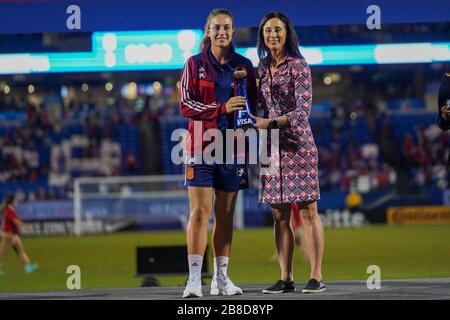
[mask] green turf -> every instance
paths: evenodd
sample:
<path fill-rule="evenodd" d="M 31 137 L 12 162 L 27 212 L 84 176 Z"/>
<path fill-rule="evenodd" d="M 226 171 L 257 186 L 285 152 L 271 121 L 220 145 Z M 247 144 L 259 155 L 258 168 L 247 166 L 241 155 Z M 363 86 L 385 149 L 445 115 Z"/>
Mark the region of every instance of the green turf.
<path fill-rule="evenodd" d="M 10 251 L 2 265 L 6 275 L 0 278 L 0 292 L 31 291 L 46 291 L 67 290 L 66 283 L 68 276 L 65 269 L 70 265 L 78 265 L 81 269 L 81 289 L 94 288 L 138 287 L 142 280 L 135 277 L 136 265 L 135 246 L 172 245 L 185 244 L 185 236 L 183 232 L 143 232 L 93 236 L 32 238 L 22 239 L 31 258 L 40 264 L 40 269 L 33 274 L 25 274 L 14 252 Z M 370 265 L 380 265 L 382 279 L 419 278 L 433 278 L 450 277 L 450 225 L 438 226 L 368 226 L 358 229 L 326 229 L 323 273 L 325 280 L 367 279 L 366 269 Z M 279 278 L 279 268 L 277 264 L 269 261 L 274 249 L 272 229 L 267 228 L 235 231 L 229 274 L 235 282 L 241 284 L 271 283 Z M 297 281 L 302 282 L 308 279 L 309 267 L 296 251 L 294 265 L 294 276 Z M 181 285 L 185 277 L 160 277 L 162 285 Z"/>

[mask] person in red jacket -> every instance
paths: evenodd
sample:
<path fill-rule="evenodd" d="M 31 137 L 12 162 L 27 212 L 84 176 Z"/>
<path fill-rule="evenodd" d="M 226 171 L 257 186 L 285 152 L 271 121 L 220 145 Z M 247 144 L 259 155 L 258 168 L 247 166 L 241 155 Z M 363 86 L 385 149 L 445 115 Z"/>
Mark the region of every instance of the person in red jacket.
<path fill-rule="evenodd" d="M 30 273 L 38 268 L 38 264 L 31 262 L 25 250 L 19 235 L 22 222 L 15 209 L 17 205 L 17 200 L 13 195 L 8 196 L 3 209 L 3 219 L 1 233 L 2 242 L 0 248 L 0 276 L 6 275 L 5 274 L 1 267 L 2 262 L 8 249 L 12 246 L 24 267 L 25 273 Z"/>
<path fill-rule="evenodd" d="M 224 134 L 227 129 L 233 129 L 238 110 L 242 110 L 247 101 L 244 97 L 236 95 L 237 85 L 237 70 L 246 75 L 247 98 L 251 109 L 255 107 L 257 93 L 254 69 L 250 60 L 236 53 L 232 44 L 232 39 L 234 32 L 234 22 L 231 13 L 224 9 L 214 9 L 208 16 L 200 53 L 189 58 L 182 72 L 180 90 L 180 110 L 183 116 L 189 119 L 189 134 L 185 146 L 186 161 L 185 184 L 188 188 L 190 214 L 187 230 L 189 277 L 182 297 L 202 297 L 201 273 L 203 258 L 207 244 L 209 216 L 214 207 L 215 222 L 213 233 L 214 263 L 214 274 L 211 285 L 211 295 L 242 295 L 242 290 L 234 284 L 227 275 L 228 261 L 231 247 L 233 228 L 233 217 L 238 191 L 248 186 L 246 164 L 206 163 L 203 159 L 203 152 L 210 142 L 203 139 L 205 130 L 218 129 Z M 213 195 L 215 196 L 213 207 Z"/>

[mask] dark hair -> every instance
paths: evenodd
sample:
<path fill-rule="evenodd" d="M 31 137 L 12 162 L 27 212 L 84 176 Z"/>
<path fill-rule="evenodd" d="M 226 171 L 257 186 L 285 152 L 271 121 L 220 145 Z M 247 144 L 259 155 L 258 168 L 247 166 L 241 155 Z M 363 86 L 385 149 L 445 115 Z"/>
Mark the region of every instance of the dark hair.
<path fill-rule="evenodd" d="M 291 21 L 287 17 L 287 16 L 280 12 L 270 12 L 262 19 L 258 29 L 257 48 L 258 55 L 261 62 L 270 63 L 271 59 L 268 47 L 265 45 L 264 41 L 263 28 L 267 21 L 273 18 L 277 18 L 281 20 L 284 24 L 286 29 L 286 41 L 284 47 L 288 56 L 299 58 L 303 57 L 299 49 L 299 44 L 295 29 Z"/>
<path fill-rule="evenodd" d="M 15 198 L 14 194 L 9 194 L 6 199 L 6 205 L 9 205 L 13 203 L 15 199 Z"/>
<path fill-rule="evenodd" d="M 7 208 L 7 206 L 13 203 L 15 199 L 15 198 L 14 194 L 9 194 L 6 198 L 6 199 L 2 208 L 3 210 Z"/>
<path fill-rule="evenodd" d="M 234 19 L 230 11 L 226 9 L 213 9 L 209 14 L 205 25 L 203 38 L 200 46 L 202 51 L 207 48 L 211 45 L 211 41 L 207 33 L 208 30 L 210 26 L 211 20 L 214 17 L 218 15 L 226 15 L 230 17 L 232 21 L 234 28 Z"/>

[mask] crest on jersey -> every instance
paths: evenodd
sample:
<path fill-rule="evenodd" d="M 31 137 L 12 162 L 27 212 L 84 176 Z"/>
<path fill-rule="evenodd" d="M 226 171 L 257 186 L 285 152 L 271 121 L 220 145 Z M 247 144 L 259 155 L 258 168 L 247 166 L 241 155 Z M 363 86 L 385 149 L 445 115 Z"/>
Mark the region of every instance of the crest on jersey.
<path fill-rule="evenodd" d="M 188 180 L 192 180 L 194 177 L 194 168 L 192 167 L 187 167 L 186 176 L 186 177 Z"/>

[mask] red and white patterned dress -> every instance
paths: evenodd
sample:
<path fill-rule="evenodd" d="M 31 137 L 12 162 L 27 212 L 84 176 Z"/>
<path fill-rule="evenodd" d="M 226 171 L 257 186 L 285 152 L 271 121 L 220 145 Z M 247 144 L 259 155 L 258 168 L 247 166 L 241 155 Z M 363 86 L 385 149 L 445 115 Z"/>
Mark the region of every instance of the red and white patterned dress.
<path fill-rule="evenodd" d="M 305 59 L 286 56 L 271 78 L 268 64 L 261 63 L 259 67 L 259 100 L 258 107 L 263 109 L 266 115 L 270 118 L 286 115 L 291 125 L 280 129 L 279 154 L 276 158 L 271 160 L 271 164 L 275 166 L 275 170 L 270 170 L 269 174 L 261 169 L 260 178 L 259 202 L 274 204 L 303 202 L 320 200 L 318 173 L 318 153 L 309 122 L 309 118 L 312 102 L 312 83 L 310 69 Z"/>

